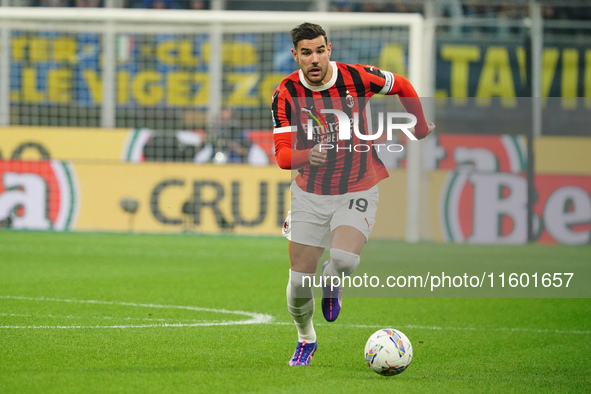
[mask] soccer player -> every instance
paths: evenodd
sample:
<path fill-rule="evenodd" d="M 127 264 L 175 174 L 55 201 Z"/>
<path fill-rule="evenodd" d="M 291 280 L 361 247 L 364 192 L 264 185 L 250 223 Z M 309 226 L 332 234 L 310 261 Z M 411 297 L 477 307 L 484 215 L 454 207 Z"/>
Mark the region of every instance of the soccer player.
<path fill-rule="evenodd" d="M 405 109 L 417 118 L 414 134 L 418 140 L 425 137 L 435 128 L 434 123 L 427 123 L 416 91 L 405 77 L 367 65 L 353 65 L 330 61 L 331 45 L 322 26 L 304 22 L 291 31 L 293 58 L 300 68 L 285 78 L 273 93 L 272 107 L 276 161 L 281 168 L 298 170 L 298 174 L 291 186 L 291 209 L 284 226 L 284 234 L 289 240 L 290 271 L 286 294 L 288 310 L 292 317 L 298 332 L 298 342 L 289 366 L 308 365 L 317 348 L 317 340 L 312 319 L 315 307 L 310 278 L 314 277 L 324 250 L 329 249 L 330 259 L 323 264 L 323 278 L 350 276 L 360 263 L 360 253 L 370 234 L 375 221 L 378 197 L 377 183 L 389 175 L 379 159 L 371 140 L 360 140 L 358 134 L 351 132 L 351 139 L 339 139 L 339 125 L 336 116 L 322 111 L 329 109 L 342 111 L 352 116 L 353 111 L 358 111 L 358 132 L 370 135 L 367 116 L 363 111 L 366 100 L 374 94 L 397 95 L 402 98 Z M 338 317 L 342 304 L 341 288 L 331 288 L 332 280 L 324 282 L 321 306 L 326 321 L 333 321 Z M 307 125 L 313 125 L 313 138 L 309 138 Z"/>

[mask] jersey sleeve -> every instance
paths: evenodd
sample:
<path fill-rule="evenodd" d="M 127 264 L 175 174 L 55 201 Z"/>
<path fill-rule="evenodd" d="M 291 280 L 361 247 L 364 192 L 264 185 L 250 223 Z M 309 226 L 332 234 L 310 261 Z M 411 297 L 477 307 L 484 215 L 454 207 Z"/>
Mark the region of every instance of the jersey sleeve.
<path fill-rule="evenodd" d="M 358 69 L 363 78 L 366 82 L 369 91 L 374 94 L 385 95 L 390 94 L 391 91 L 395 82 L 395 74 L 388 71 L 384 71 L 374 66 L 368 65 L 358 65 Z"/>
<path fill-rule="evenodd" d="M 399 75 L 395 75 L 395 82 L 391 90 L 388 94 L 397 94 L 400 98 L 401 102 L 407 111 L 415 116 L 417 120 L 414 135 L 419 139 L 425 138 L 429 132 L 429 128 L 425 118 L 422 105 L 419 97 L 416 91 L 408 79 Z"/>
<path fill-rule="evenodd" d="M 310 149 L 302 150 L 295 149 L 294 142 L 296 140 L 295 136 L 297 132 L 297 123 L 292 117 L 292 101 L 288 92 L 280 85 L 273 93 L 271 106 L 273 122 L 273 134 L 274 140 L 276 161 L 280 168 L 285 169 L 297 169 L 309 163 L 309 155 Z"/>
<path fill-rule="evenodd" d="M 281 86 L 274 91 L 272 98 L 271 108 L 274 131 L 274 134 L 284 132 L 286 129 L 291 127 L 291 116 L 292 118 L 291 109 L 291 100 L 286 95 Z"/>

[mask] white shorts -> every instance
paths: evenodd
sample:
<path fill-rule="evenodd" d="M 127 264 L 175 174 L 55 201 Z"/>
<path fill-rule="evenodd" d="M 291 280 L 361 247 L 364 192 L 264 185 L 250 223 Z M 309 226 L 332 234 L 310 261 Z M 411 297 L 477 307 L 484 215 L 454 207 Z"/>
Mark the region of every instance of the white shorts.
<path fill-rule="evenodd" d="M 359 230 L 368 239 L 375 223 L 375 219 L 379 197 L 378 186 L 374 186 L 368 190 L 338 195 L 319 195 L 302 191 L 296 183 L 292 181 L 291 188 L 291 208 L 283 227 L 283 235 L 290 240 L 297 243 L 329 249 L 331 232 L 341 225 L 351 226 Z"/>

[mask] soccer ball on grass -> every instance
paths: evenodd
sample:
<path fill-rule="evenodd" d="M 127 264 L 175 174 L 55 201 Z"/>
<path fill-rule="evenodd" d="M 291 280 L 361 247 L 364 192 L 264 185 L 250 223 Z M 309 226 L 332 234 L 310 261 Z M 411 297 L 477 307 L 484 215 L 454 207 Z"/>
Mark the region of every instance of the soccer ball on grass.
<path fill-rule="evenodd" d="M 377 331 L 370 336 L 365 346 L 365 359 L 369 367 L 377 373 L 386 376 L 390 376 L 399 374 L 405 370 L 410 364 L 412 360 L 413 351 L 411 343 L 404 333 L 398 330 L 390 328 L 386 328 Z"/>

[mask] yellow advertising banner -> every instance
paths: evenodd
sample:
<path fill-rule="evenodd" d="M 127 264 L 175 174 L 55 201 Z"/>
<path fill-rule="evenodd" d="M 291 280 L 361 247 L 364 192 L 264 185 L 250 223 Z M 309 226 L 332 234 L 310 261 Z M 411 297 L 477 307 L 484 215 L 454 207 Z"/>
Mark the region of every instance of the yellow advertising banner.
<path fill-rule="evenodd" d="M 273 167 L 227 166 L 162 163 L 147 163 L 137 164 L 127 163 L 100 165 L 80 163 L 75 165 L 81 199 L 81 208 L 75 230 L 133 231 L 146 232 L 183 232 L 214 233 L 231 232 L 237 234 L 260 235 L 279 235 L 290 203 L 290 173 Z M 138 210 L 130 209 L 135 203 Z"/>
<path fill-rule="evenodd" d="M 256 167 L 237 165 L 218 166 L 210 165 L 147 163 L 137 164 L 127 163 L 102 165 L 81 163 L 75 165 L 80 198 L 80 210 L 73 230 L 96 231 L 170 232 L 174 233 L 189 232 L 210 234 L 229 233 L 245 235 L 279 236 L 290 205 L 290 193 L 291 173 L 274 167 Z M 377 222 L 371 238 L 388 239 L 403 239 L 405 224 L 405 171 L 395 169 L 390 177 L 380 185 L 380 200 Z M 137 209 L 129 209 L 137 204 Z"/>
<path fill-rule="evenodd" d="M 550 174 L 591 175 L 591 144 L 591 138 L 585 137 L 564 137 L 547 136 L 534 139 L 535 165 L 535 173 L 540 174 Z"/>
<path fill-rule="evenodd" d="M 53 159 L 75 161 L 91 161 L 95 160 L 108 161 L 121 161 L 122 152 L 131 129 L 72 128 L 58 127 L 12 127 L 0 127 L 0 154 L 3 159 L 40 160 Z"/>
<path fill-rule="evenodd" d="M 389 177 L 379 183 L 379 201 L 375 224 L 371 234 L 371 239 L 402 240 L 405 238 L 406 223 L 406 170 L 397 169 L 389 171 Z"/>

